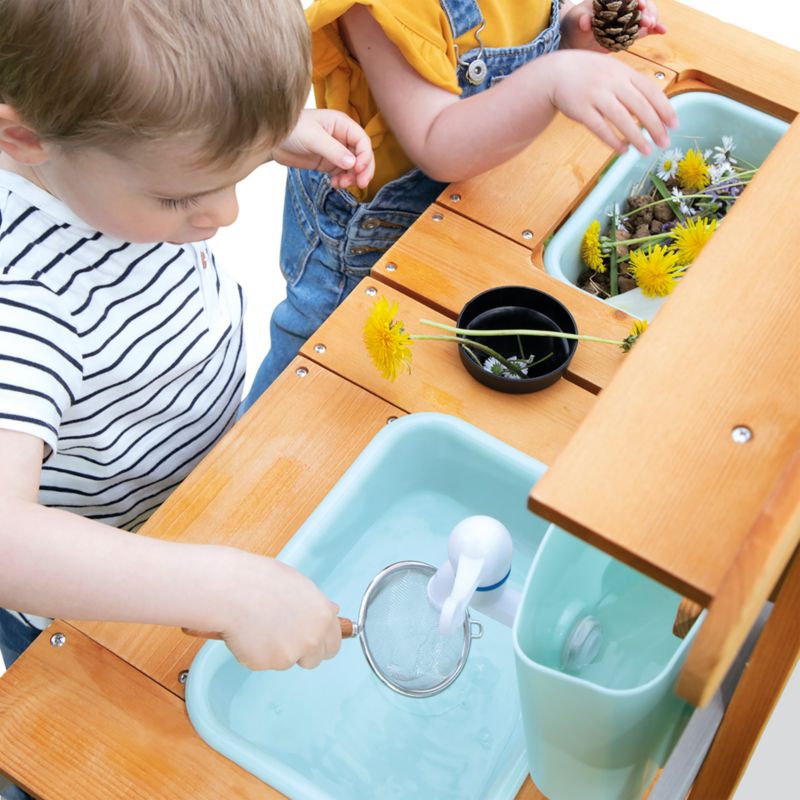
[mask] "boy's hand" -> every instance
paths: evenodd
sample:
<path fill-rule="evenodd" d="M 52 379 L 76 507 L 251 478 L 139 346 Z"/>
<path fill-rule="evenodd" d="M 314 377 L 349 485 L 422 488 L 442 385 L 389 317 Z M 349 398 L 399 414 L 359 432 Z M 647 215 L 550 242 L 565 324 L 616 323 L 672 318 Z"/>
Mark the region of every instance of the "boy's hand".
<path fill-rule="evenodd" d="M 573 49 L 586 49 L 604 53 L 609 52 L 597 42 L 592 32 L 593 5 L 592 0 L 584 0 L 568 10 L 562 12 L 561 30 L 562 38 L 562 47 Z M 656 34 L 664 34 L 668 29 L 659 21 L 657 8 L 654 0 L 639 0 L 640 20 L 639 37 Z"/>
<path fill-rule="evenodd" d="M 296 664 L 305 668 L 314 668 L 324 659 L 332 658 L 338 651 L 341 643 L 341 632 L 337 617 L 338 609 L 311 581 L 295 569 L 281 562 L 230 548 L 225 548 L 223 557 L 217 561 L 217 576 L 213 587 L 219 622 L 208 622 L 221 636 L 239 662 L 252 669 L 287 669 Z"/>
<path fill-rule="evenodd" d="M 645 128 L 658 146 L 664 148 L 670 144 L 667 129 L 677 126 L 677 116 L 666 97 L 650 79 L 615 59 L 588 52 L 564 51 L 544 57 L 551 60 L 547 76 L 549 80 L 548 95 L 552 104 L 566 115 L 584 125 L 604 142 L 622 154 L 630 143 L 645 156 L 651 152 L 651 145 L 643 136 L 639 123 Z"/>
<path fill-rule="evenodd" d="M 327 172 L 331 174 L 331 182 L 337 188 L 346 188 L 355 185 L 364 189 L 372 178 L 374 171 L 374 158 L 369 137 L 358 124 L 341 112 L 323 109 L 307 109 L 302 112 L 299 122 L 292 132 L 271 154 L 274 159 L 283 165 Z"/>

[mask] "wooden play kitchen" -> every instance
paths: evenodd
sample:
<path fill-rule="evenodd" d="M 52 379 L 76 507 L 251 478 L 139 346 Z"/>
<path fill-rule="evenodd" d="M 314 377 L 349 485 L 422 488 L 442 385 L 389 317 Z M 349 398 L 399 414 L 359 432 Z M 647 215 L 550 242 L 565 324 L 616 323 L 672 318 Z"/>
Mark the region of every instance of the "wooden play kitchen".
<path fill-rule="evenodd" d="M 735 208 L 630 354 L 600 343 L 580 343 L 565 377 L 539 393 L 509 396 L 481 386 L 466 373 L 450 343 L 416 344 L 412 371 L 391 384 L 377 373 L 361 343 L 362 325 L 377 294 L 396 301 L 407 326 L 422 318 L 453 324 L 466 300 L 495 285 L 524 285 L 552 294 L 569 307 L 579 331 L 618 340 L 628 335 L 634 319 L 544 272 L 544 243 L 584 199 L 611 158 L 610 150 L 577 125 L 558 116 L 540 138 L 515 160 L 478 178 L 448 188 L 315 335 L 276 383 L 150 520 L 141 533 L 175 541 L 224 543 L 267 555 L 276 555 L 380 429 L 405 414 L 429 410 L 456 416 L 550 466 L 529 497 L 530 510 L 707 609 L 677 682 L 677 693 L 696 706 L 712 698 L 768 598 L 775 603 L 689 796 L 697 800 L 731 796 L 800 652 L 800 559 L 795 553 L 800 537 L 800 284 L 797 273 L 800 150 L 800 55 L 668 0 L 660 1 L 668 36 L 648 38 L 619 56 L 673 95 L 697 90 L 717 92 L 791 124 Z M 171 628 L 57 620 L 0 681 L 0 772 L 42 799 L 281 797 L 280 793 L 204 744 L 188 721 L 183 700 L 186 672 L 201 643 Z M 517 798 L 544 798 L 529 778 Z"/>

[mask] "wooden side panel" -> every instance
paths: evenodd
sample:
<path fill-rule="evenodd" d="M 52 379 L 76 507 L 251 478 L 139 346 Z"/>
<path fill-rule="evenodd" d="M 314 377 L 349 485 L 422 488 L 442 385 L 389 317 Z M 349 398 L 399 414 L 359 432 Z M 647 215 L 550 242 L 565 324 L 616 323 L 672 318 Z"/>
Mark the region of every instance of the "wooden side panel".
<path fill-rule="evenodd" d="M 632 49 L 633 53 L 677 72 L 679 78 L 697 78 L 721 90 L 729 96 L 790 121 L 800 109 L 800 53 L 709 16 L 674 0 L 660 0 L 658 4 L 660 16 L 668 28 L 667 35 L 648 37 L 637 42 Z"/>
<path fill-rule="evenodd" d="M 584 198 L 614 152 L 582 126 L 559 113 L 542 134 L 515 158 L 483 174 L 464 181 L 451 184 L 439 197 L 440 203 L 532 250 L 540 246 L 544 241 Z M 671 70 L 626 52 L 609 57 L 617 58 L 651 77 L 666 91 L 676 76 Z"/>
<path fill-rule="evenodd" d="M 265 555 L 276 555 L 375 434 L 386 424 L 386 420 L 403 412 L 311 362 L 299 357 L 210 453 L 143 528 L 142 533 L 170 540 L 227 544 Z M 180 696 L 179 672 L 188 668 L 202 641 L 187 636 L 177 629 L 143 625 L 81 622 L 75 624 L 84 632 Z M 304 377 L 297 376 L 296 369 L 308 370 Z"/>
<path fill-rule="evenodd" d="M 458 416 L 546 463 L 550 463 L 565 444 L 594 401 L 593 395 L 564 379 L 540 392 L 524 395 L 509 395 L 489 389 L 473 379 L 461 365 L 454 342 L 418 341 L 413 343 L 413 365 L 410 373 L 402 373 L 393 384 L 378 373 L 362 343 L 362 331 L 375 297 L 367 293 L 374 290 L 399 304 L 398 319 L 403 320 L 406 329 L 413 333 L 438 333 L 434 329 L 418 324 L 419 318 L 449 323 L 453 321 L 409 297 L 370 279 L 365 279 L 301 350 L 303 354 L 408 412 L 437 411 Z M 324 352 L 317 352 L 318 345 L 324 345 Z"/>
<path fill-rule="evenodd" d="M 434 307 L 454 320 L 466 302 L 480 292 L 498 285 L 524 285 L 546 292 L 563 302 L 575 317 L 579 332 L 611 339 L 624 339 L 629 333 L 634 320 L 628 315 L 544 273 L 540 260 L 541 256 L 435 203 L 373 267 L 372 276 Z M 567 377 L 595 394 L 608 384 L 625 356 L 620 348 L 606 344 L 582 342 L 579 346 L 568 370 Z"/>
<path fill-rule="evenodd" d="M 716 593 L 781 472 L 800 443 L 800 349 L 800 281 L 796 280 L 800 236 L 795 225 L 800 185 L 786 177 L 800 172 L 800 124 L 793 125 L 676 291 L 601 396 L 584 424 L 533 492 L 531 508 L 705 606 Z M 731 432 L 744 425 L 753 433 L 748 443 L 737 443 Z"/>
<path fill-rule="evenodd" d="M 48 634 L 43 634 L 0 680 L 0 745 L 3 772 L 35 796 L 53 800 L 108 800 L 113 797 L 134 800 L 215 800 L 226 797 L 248 800 L 274 800 L 284 797 L 207 746 L 194 732 L 181 700 L 66 623 L 57 621 L 51 630 L 65 632 L 67 642 L 61 647 L 51 647 Z"/>

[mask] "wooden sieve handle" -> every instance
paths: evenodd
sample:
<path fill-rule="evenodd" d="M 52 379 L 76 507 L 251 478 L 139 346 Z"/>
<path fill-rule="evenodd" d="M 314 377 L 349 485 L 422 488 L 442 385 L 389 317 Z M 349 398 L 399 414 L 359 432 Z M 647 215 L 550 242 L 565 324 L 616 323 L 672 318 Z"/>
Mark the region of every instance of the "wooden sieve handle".
<path fill-rule="evenodd" d="M 357 633 L 357 627 L 353 621 L 347 618 L 339 617 L 339 621 L 342 639 L 354 637 Z M 222 640 L 222 635 L 217 632 L 204 632 L 186 628 L 182 628 L 183 632 L 188 635 L 199 638 L 218 640 Z"/>

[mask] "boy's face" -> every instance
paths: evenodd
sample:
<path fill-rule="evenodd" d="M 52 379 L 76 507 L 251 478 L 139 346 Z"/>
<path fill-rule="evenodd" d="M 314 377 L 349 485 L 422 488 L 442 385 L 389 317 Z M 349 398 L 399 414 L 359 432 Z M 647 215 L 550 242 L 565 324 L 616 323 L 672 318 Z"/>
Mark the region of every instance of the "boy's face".
<path fill-rule="evenodd" d="M 108 235 L 126 241 L 143 243 L 158 242 L 186 243 L 209 239 L 221 227 L 230 225 L 238 215 L 235 185 L 270 157 L 268 148 L 257 148 L 243 155 L 231 166 L 198 166 L 198 148 L 184 142 L 135 146 L 124 158 L 96 149 L 83 149 L 69 152 L 49 147 L 48 160 L 30 168 L 36 182 L 63 202 L 88 225 Z"/>

